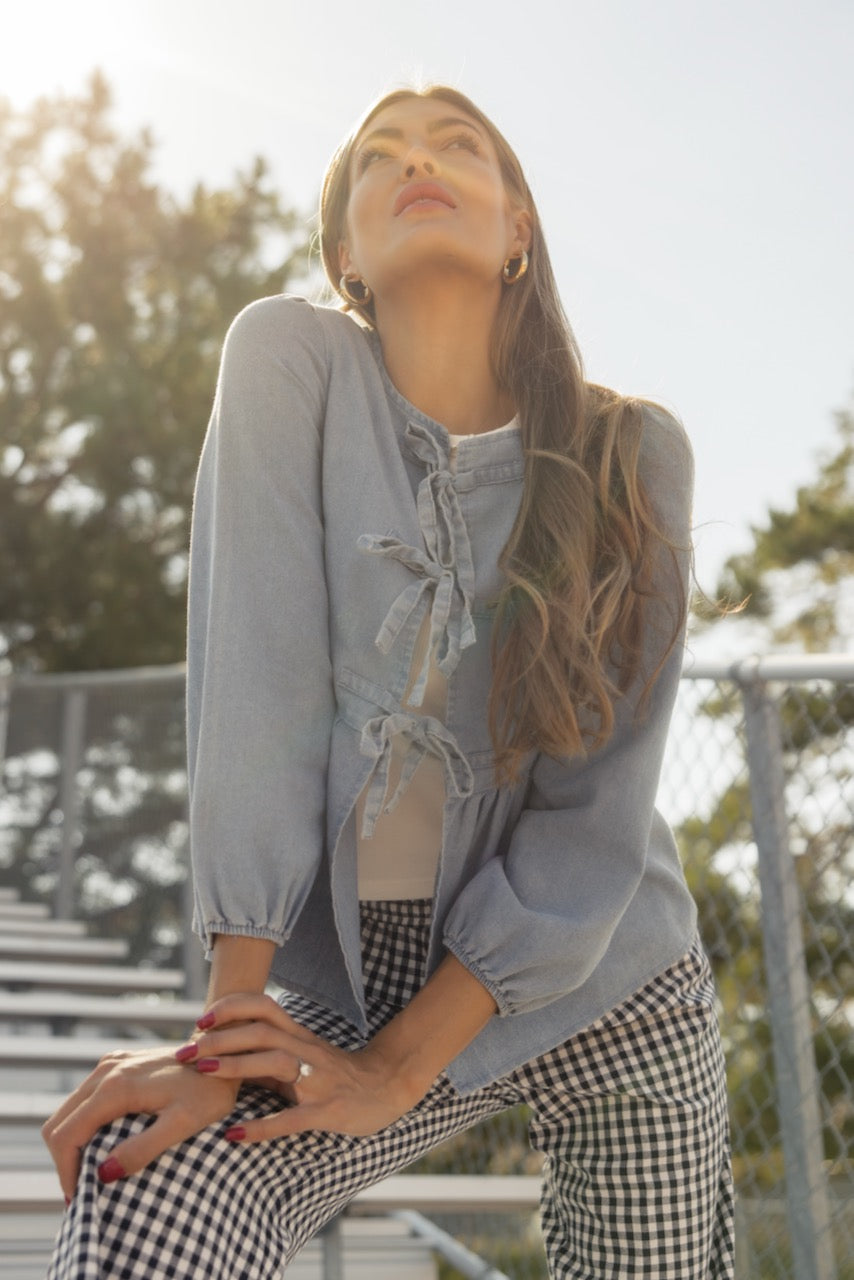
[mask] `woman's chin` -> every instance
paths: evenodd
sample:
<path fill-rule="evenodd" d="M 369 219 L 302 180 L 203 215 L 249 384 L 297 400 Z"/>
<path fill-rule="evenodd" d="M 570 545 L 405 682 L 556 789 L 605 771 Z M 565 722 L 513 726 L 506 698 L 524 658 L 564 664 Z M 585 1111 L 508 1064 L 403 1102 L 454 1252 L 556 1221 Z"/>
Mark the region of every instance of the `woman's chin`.
<path fill-rule="evenodd" d="M 472 260 L 453 251 L 436 249 L 408 254 L 395 271 L 386 271 L 373 286 L 375 296 L 379 302 L 415 292 L 415 297 L 425 297 L 431 290 L 448 293 L 458 290 L 469 292 L 500 293 L 500 281 L 493 264 L 487 264 L 480 260 Z"/>

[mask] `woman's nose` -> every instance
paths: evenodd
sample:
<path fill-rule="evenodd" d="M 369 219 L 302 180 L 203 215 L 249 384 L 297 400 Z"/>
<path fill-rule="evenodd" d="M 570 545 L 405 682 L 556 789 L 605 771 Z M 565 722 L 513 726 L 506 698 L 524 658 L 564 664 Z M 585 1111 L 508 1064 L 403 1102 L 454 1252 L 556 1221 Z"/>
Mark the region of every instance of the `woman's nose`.
<path fill-rule="evenodd" d="M 436 173 L 437 167 L 436 163 L 430 152 L 423 148 L 418 147 L 411 150 L 405 158 L 403 169 L 406 179 L 410 180 L 420 173 L 426 173 L 432 176 Z"/>

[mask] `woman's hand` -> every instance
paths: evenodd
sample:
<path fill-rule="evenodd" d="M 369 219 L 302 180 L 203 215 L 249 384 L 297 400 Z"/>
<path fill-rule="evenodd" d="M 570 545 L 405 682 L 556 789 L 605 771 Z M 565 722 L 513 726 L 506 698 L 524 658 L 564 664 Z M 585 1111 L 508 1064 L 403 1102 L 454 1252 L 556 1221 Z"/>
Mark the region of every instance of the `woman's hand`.
<path fill-rule="evenodd" d="M 346 1052 L 297 1024 L 269 995 L 237 992 L 217 998 L 199 1021 L 192 1042 L 177 1051 L 170 1047 L 109 1053 L 43 1126 L 42 1133 L 56 1165 L 65 1196 L 73 1195 L 79 1171 L 81 1150 L 101 1126 L 129 1113 L 155 1115 L 154 1124 L 116 1146 L 98 1172 L 105 1183 L 137 1172 L 169 1148 L 232 1113 L 242 1082 L 259 1083 L 282 1095 L 288 1104 L 281 1112 L 228 1129 L 224 1135 L 234 1141 L 259 1141 L 314 1129 L 356 1136 L 371 1135 L 397 1120 L 420 1101 L 443 1069 L 496 1013 L 495 999 L 454 956 L 448 955 L 406 1008 L 397 1013 L 364 1048 Z M 226 938 L 241 946 L 256 939 Z M 270 945 L 262 941 L 252 954 Z"/>
<path fill-rule="evenodd" d="M 175 1055 L 190 1074 L 237 1084 L 246 1081 L 262 1084 L 282 1094 L 290 1105 L 280 1112 L 227 1130 L 226 1136 L 234 1141 L 258 1141 L 313 1129 L 358 1136 L 373 1134 L 396 1120 L 420 1099 L 396 1078 L 374 1043 L 361 1050 L 347 1051 L 330 1044 L 295 1022 L 277 1002 L 267 995 L 230 995 L 214 1003 L 200 1022 L 207 1030 Z"/>
<path fill-rule="evenodd" d="M 103 1057 L 93 1071 L 46 1122 L 41 1131 L 56 1166 L 63 1191 L 68 1200 L 73 1195 L 79 1174 L 81 1149 L 90 1141 L 99 1127 L 129 1113 L 156 1115 L 154 1124 L 116 1146 L 98 1172 L 105 1183 L 139 1171 L 168 1148 L 198 1133 L 201 1129 L 229 1115 L 234 1108 L 240 1082 L 236 1079 L 190 1076 L 175 1060 L 174 1050 L 169 1046 L 137 1051 L 116 1050 Z"/>
<path fill-rule="evenodd" d="M 473 1038 L 496 1012 L 496 1001 L 479 980 L 452 955 L 447 955 L 420 991 L 362 1048 L 351 1052 L 335 1047 L 298 1024 L 268 995 L 229 994 L 212 1003 L 198 1027 L 206 1033 L 177 1052 L 178 1060 L 185 1063 L 190 1074 L 235 1081 L 255 1081 L 280 1092 L 292 1106 L 282 1112 L 235 1127 L 225 1134 L 233 1140 L 256 1141 L 315 1129 L 357 1136 L 373 1134 L 397 1120 L 421 1100 L 444 1068 Z"/>

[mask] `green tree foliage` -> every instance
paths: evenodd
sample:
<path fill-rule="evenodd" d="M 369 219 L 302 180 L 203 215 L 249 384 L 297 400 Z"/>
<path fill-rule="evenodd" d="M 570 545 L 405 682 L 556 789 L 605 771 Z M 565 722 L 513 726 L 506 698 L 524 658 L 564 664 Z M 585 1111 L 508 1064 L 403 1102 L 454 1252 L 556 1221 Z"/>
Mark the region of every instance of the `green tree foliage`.
<path fill-rule="evenodd" d="M 745 601 L 742 619 L 755 643 L 808 651 L 822 651 L 848 646 L 854 637 L 854 405 L 836 415 L 838 437 L 833 451 L 819 461 L 818 473 L 810 483 L 799 488 L 789 509 L 772 509 L 765 524 L 752 530 L 753 544 L 749 550 L 728 560 L 719 589 L 720 598 Z"/>
<path fill-rule="evenodd" d="M 44 100 L 19 113 L 0 100 L 0 658 L 7 654 L 17 673 L 107 669 L 174 662 L 183 658 L 189 513 L 195 470 L 215 388 L 219 352 L 227 326 L 241 308 L 258 297 L 278 293 L 308 268 L 305 222 L 283 206 L 260 159 L 223 191 L 197 185 L 183 201 L 163 190 L 152 176 L 153 144 L 149 134 L 122 138 L 111 123 L 110 90 L 98 74 L 81 97 Z M 82 765 L 76 911 L 97 921 L 98 932 L 128 938 L 133 957 L 178 960 L 186 841 L 182 689 L 105 690 L 88 695 Z M 59 759 L 64 703 L 53 689 L 16 688 L 9 727 L 0 861 L 5 882 L 20 886 L 28 898 L 49 896 L 56 882 L 61 829 Z"/>
<path fill-rule="evenodd" d="M 854 1181 L 854 1107 L 851 1096 L 854 993 L 854 894 L 854 813 L 851 788 L 854 765 L 854 688 L 827 680 L 772 684 L 768 691 L 776 703 L 785 773 L 789 844 L 800 892 L 802 930 L 812 1005 L 815 1057 L 821 1083 L 826 1171 L 849 1194 Z M 725 747 L 730 779 L 710 789 L 709 806 L 682 821 L 677 832 L 689 879 L 699 904 L 701 931 L 716 969 L 727 1046 L 731 1105 L 736 1141 L 736 1168 L 746 1212 L 765 1188 L 777 1195 L 784 1174 L 763 956 L 763 921 L 760 910 L 747 769 L 738 767 L 744 751 L 740 699 L 726 683 L 701 702 L 698 713 L 714 723 L 713 734 Z M 719 588 L 722 599 L 747 599 L 740 615 L 705 622 L 724 642 L 726 649 L 765 654 L 778 650 L 816 652 L 849 648 L 854 634 L 854 408 L 837 414 L 837 438 L 831 451 L 819 460 L 813 480 L 798 489 L 790 506 L 770 511 L 766 522 L 752 531 L 752 547 L 728 562 Z M 760 1240 L 760 1210 L 751 1240 Z M 768 1241 L 766 1265 L 777 1245 Z M 766 1274 L 765 1265 L 755 1260 L 757 1274 Z"/>
<path fill-rule="evenodd" d="M 306 239 L 296 215 L 283 207 L 260 159 L 227 190 L 210 190 L 199 184 L 183 202 L 160 188 L 152 176 L 153 143 L 147 131 L 132 140 L 118 136 L 110 120 L 110 92 L 97 74 L 83 97 L 43 100 L 21 114 L 0 100 L 0 200 L 4 230 L 0 239 L 0 645 L 17 669 L 56 670 L 98 669 L 177 661 L 183 656 L 188 515 L 195 467 L 212 400 L 219 349 L 230 320 L 248 301 L 281 291 L 307 260 Z"/>

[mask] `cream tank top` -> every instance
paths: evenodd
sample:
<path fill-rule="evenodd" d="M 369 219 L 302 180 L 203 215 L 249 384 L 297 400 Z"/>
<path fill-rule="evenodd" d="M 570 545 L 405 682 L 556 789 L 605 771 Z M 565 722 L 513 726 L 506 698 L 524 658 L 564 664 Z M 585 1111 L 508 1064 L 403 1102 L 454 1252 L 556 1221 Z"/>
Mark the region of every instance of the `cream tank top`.
<path fill-rule="evenodd" d="M 370 839 L 361 835 L 366 786 L 356 803 L 359 899 L 376 901 L 432 898 L 442 841 L 443 814 L 445 798 L 443 764 L 437 757 L 427 754 L 421 761 L 394 810 L 380 813 Z M 407 700 L 423 661 L 424 646 L 429 642 L 429 613 L 423 621 L 415 648 L 407 692 L 402 702 L 404 708 L 444 721 L 446 712 L 447 684 L 431 653 L 424 698 L 420 706 L 412 707 Z M 406 745 L 397 738 L 392 745 L 387 795 L 394 795 L 400 776 Z M 450 470 L 455 471 L 458 444 L 468 436 L 450 435 Z M 508 423 L 487 433 L 491 435 L 516 429 L 519 421 L 515 418 Z"/>

